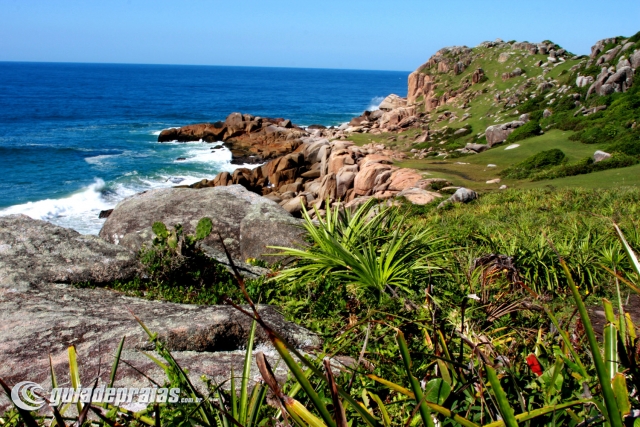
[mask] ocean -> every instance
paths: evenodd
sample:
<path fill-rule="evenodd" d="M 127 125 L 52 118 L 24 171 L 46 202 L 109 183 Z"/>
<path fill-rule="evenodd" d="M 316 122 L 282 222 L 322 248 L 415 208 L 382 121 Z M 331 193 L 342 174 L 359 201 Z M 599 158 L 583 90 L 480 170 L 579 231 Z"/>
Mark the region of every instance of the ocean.
<path fill-rule="evenodd" d="M 195 182 L 238 167 L 230 164 L 231 154 L 227 149 L 211 152 L 209 144 L 203 142 L 181 143 L 157 143 L 157 136 L 162 129 L 195 123 L 222 120 L 231 112 L 249 113 L 257 116 L 290 118 L 297 125 L 339 125 L 369 109 L 375 109 L 386 95 L 393 93 L 405 96 L 408 72 L 243 67 L 0 62 L 0 215 L 20 213 L 79 231 L 84 234 L 98 234 L 104 220 L 97 219 L 101 210 L 112 208 L 124 198 L 145 190 Z M 187 161 L 175 161 L 182 156 Z"/>

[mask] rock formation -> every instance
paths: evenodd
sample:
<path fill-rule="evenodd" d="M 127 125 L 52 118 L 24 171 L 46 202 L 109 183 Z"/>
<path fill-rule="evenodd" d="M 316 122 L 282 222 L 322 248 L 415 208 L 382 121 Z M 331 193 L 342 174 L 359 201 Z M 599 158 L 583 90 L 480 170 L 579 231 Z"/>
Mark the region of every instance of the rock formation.
<path fill-rule="evenodd" d="M 507 137 L 517 128 L 525 124 L 521 121 L 513 121 L 507 123 L 491 126 L 486 129 L 485 134 L 488 148 L 490 148 L 494 145 L 506 141 Z"/>
<path fill-rule="evenodd" d="M 206 142 L 214 142 L 221 141 L 231 150 L 233 157 L 232 163 L 239 164 L 261 163 L 265 160 L 273 158 L 290 152 L 300 145 L 300 138 L 309 134 L 304 130 L 292 124 L 290 120 L 280 118 L 276 119 L 256 117 L 248 114 L 231 113 L 224 122 L 206 123 L 190 125 L 178 128 L 172 128 L 163 130 L 158 137 L 159 142 L 177 141 L 181 142 L 202 140 Z"/>
<path fill-rule="evenodd" d="M 181 223 L 186 234 L 193 234 L 198 221 L 204 217 L 210 217 L 213 223 L 213 233 L 201 243 L 211 251 L 223 251 L 217 233 L 221 235 L 227 248 L 235 259 L 244 260 L 252 258 L 273 262 L 275 258 L 264 255 L 273 252 L 267 246 L 294 246 L 302 242 L 302 231 L 297 220 L 271 200 L 263 198 L 239 185 L 233 185 L 214 188 L 191 189 L 187 188 L 175 188 L 151 190 L 131 197 L 118 204 L 101 229 L 100 236 L 107 241 L 137 251 L 142 244 L 151 242 L 153 238 L 151 227 L 155 221 L 160 221 L 170 226 Z"/>
<path fill-rule="evenodd" d="M 231 370 L 242 370 L 243 352 L 238 350 L 245 347 L 251 322 L 250 318 L 230 306 L 202 306 L 177 304 L 126 297 L 114 291 L 90 287 L 119 280 L 129 280 L 140 273 L 135 254 L 124 247 L 112 244 L 94 236 L 83 236 L 74 231 L 20 215 L 0 217 L 0 376 L 11 385 L 21 381 L 33 381 L 48 389 L 50 384 L 49 354 L 59 382 L 69 384 L 67 347 L 74 345 L 79 355 L 80 377 L 87 387 L 99 375 L 102 384 L 108 381 L 114 353 L 121 339 L 126 336 L 122 359 L 116 380 L 116 387 L 150 387 L 150 382 L 139 371 L 162 385 L 166 378 L 164 372 L 140 351 L 153 350 L 146 334 L 130 312 L 139 317 L 166 345 L 181 366 L 188 369 L 192 382 L 202 389 L 201 375 L 206 375 L 219 383 L 228 380 Z M 297 348 L 304 349 L 317 346 L 321 343 L 316 335 L 284 319 L 275 309 L 263 305 L 260 309 L 263 318 Z M 265 333 L 258 328 L 256 339 L 276 366 L 275 351 L 269 347 Z M 6 409 L 10 402 L 1 399 L 0 410 Z M 254 226 L 266 228 L 274 225 L 257 222 Z M 242 190 L 243 196 L 250 200 L 255 196 Z M 203 189 L 196 192 L 227 190 L 232 189 Z M 280 368 L 277 374 L 281 377 L 287 373 Z M 278 206 L 271 204 L 274 210 L 282 211 Z"/>
<path fill-rule="evenodd" d="M 392 164 L 397 153 L 381 144 L 371 144 L 360 147 L 351 142 L 338 140 L 330 141 L 322 136 L 303 138 L 302 144 L 295 152 L 273 160 L 245 175 L 241 182 L 223 172 L 210 181 L 198 183 L 194 187 L 222 186 L 238 183 L 253 191 L 259 192 L 282 206 L 291 213 L 298 215 L 303 206 L 309 210 L 326 208 L 326 201 L 344 203 L 345 207 L 355 206 L 372 197 L 381 200 L 389 199 L 410 188 L 426 190 L 433 181 L 423 179 L 421 174 L 414 170 L 400 168 Z M 118 213 L 118 206 L 108 221 Z"/>
<path fill-rule="evenodd" d="M 110 283 L 116 280 L 129 280 L 141 272 L 135 253 L 126 248 L 113 245 L 95 236 L 82 235 L 75 231 L 57 226 L 45 221 L 35 220 L 23 215 L 0 216 L 0 288 L 20 291 L 27 290 L 32 286 L 44 283 L 82 283 L 96 285 Z"/>

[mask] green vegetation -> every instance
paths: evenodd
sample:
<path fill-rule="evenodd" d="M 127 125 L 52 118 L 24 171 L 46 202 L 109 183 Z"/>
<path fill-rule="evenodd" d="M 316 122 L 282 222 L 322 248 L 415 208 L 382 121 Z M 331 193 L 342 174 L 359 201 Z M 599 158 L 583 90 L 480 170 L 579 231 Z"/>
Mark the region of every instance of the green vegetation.
<path fill-rule="evenodd" d="M 264 329 L 291 376 L 285 385 L 277 382 L 268 360 L 259 352 L 254 355 L 263 381 L 256 384 L 248 378 L 252 346 L 247 345 L 243 372 L 230 378 L 227 387 L 207 381 L 205 391 L 194 386 L 158 337 L 141 322 L 158 356 L 149 356 L 168 374 L 164 386 L 181 388 L 181 396 L 201 400 L 201 404 L 161 403 L 134 414 L 121 407 L 80 404 L 75 417 L 65 406 L 46 416 L 12 410 L 2 415 L 2 425 L 48 425 L 54 417 L 59 427 L 75 421 L 82 424 L 153 426 L 160 425 L 246 426 L 269 425 L 288 419 L 291 424 L 322 426 L 370 425 L 375 426 L 426 425 L 498 426 L 519 424 L 576 426 L 585 422 L 621 426 L 631 410 L 640 407 L 635 390 L 639 379 L 636 326 L 621 304 L 630 291 L 638 291 L 640 264 L 634 254 L 640 247 L 636 218 L 640 210 L 640 189 L 597 191 L 514 190 L 484 196 L 476 202 L 438 210 L 434 205 L 387 208 L 368 204 L 351 213 L 330 212 L 316 225 L 307 216 L 305 222 L 314 242 L 305 250 L 295 250 L 300 262 L 281 271 L 260 289 L 251 289 L 237 276 L 235 286 L 256 326 Z M 319 332 L 325 340 L 321 353 L 303 357 L 264 322 L 252 302 L 257 299 L 278 304 L 288 316 Z M 350 354 L 355 362 L 338 374 L 325 357 Z M 368 267 L 357 273 L 347 259 L 373 251 L 365 262 Z M 602 308 L 606 321 L 593 323 L 586 306 L 595 304 Z M 369 279 L 384 271 L 393 271 L 387 287 Z M 79 377 L 74 347 L 70 347 L 71 378 Z M 172 232 L 157 226 L 162 241 L 169 243 Z M 344 257 L 346 261 L 329 261 L 334 256 Z M 95 414 L 95 421 L 87 421 L 87 413 Z M 113 370 L 119 369 L 118 351 Z M 267 388 L 274 399 L 266 401 Z"/>
<path fill-rule="evenodd" d="M 148 270 L 146 279 L 112 285 L 116 290 L 149 298 L 200 304 L 249 304 L 244 310 L 266 334 L 290 376 L 285 384 L 279 383 L 262 352 L 255 355 L 262 380 L 254 384 L 248 379 L 253 339 L 249 339 L 242 376 L 230 376 L 228 387 L 205 380 L 207 394 L 194 387 L 157 336 L 143 325 L 160 359 L 153 360 L 167 372 L 166 384 L 181 388 L 186 397 L 202 399 L 201 405 L 161 404 L 133 414 L 116 407 L 79 406 L 78 418 L 64 414 L 64 407 L 45 417 L 12 409 L 0 417 L 0 425 L 63 425 L 67 422 L 115 426 L 200 425 L 210 427 L 287 425 L 320 427 L 371 426 L 542 426 L 633 425 L 632 410 L 640 409 L 640 345 L 633 313 L 625 312 L 624 303 L 632 293 L 640 293 L 640 187 L 640 84 L 623 93 L 586 97 L 588 87 L 576 88 L 577 75 L 596 77 L 602 69 L 579 58 L 544 67 L 534 65 L 547 57 L 509 48 L 477 47 L 471 64 L 459 75 L 431 71 L 439 95 L 461 88 L 477 68 L 483 68 L 485 77 L 467 89 L 464 102 L 450 102 L 429 113 L 429 141 L 413 145 L 422 127 L 397 133 L 350 135 L 355 144 L 381 143 L 400 151 L 433 149 L 422 159 L 409 159 L 397 165 L 422 170 L 426 178 L 437 177 L 484 192 L 478 201 L 437 208 L 439 200 L 425 206 L 366 203 L 352 212 L 329 209 L 314 222 L 306 212 L 302 213 L 309 245 L 296 248 L 271 248 L 296 260 L 285 268 L 274 266 L 267 278 L 246 282 L 206 256 L 197 243 L 210 234 L 210 222 L 203 218 L 194 236 L 185 236 L 180 225 L 169 231 L 163 224 L 154 224 L 155 244 L 139 253 Z M 318 333 L 323 339 L 322 349 L 302 356 L 264 323 L 252 302 L 275 304 L 286 317 Z M 486 143 L 482 133 L 488 126 L 515 120 L 525 112 L 531 120 L 510 134 L 506 142 L 479 154 L 460 154 L 466 143 Z M 596 163 L 591 159 L 595 150 L 608 151 L 613 157 Z M 337 370 L 329 360 L 338 355 L 352 358 Z M 78 378 L 75 350 L 70 350 L 71 378 Z M 498 191 L 494 180 L 498 175 L 510 189 Z M 523 75 L 501 78 L 516 67 L 526 71 Z M 629 52 L 640 47 L 640 32 L 628 40 L 636 44 Z M 87 422 L 87 410 L 99 417 Z M 503 53 L 509 54 L 504 63 L 496 60 Z"/>
<path fill-rule="evenodd" d="M 195 235 L 185 235 L 182 226 L 178 223 L 171 231 L 160 221 L 152 225 L 155 237 L 151 248 L 143 247 L 139 254 L 141 260 L 147 271 L 144 278 L 139 277 L 130 282 L 118 282 L 113 285 L 115 289 L 132 296 L 186 303 L 203 304 L 220 304 L 227 295 L 236 296 L 237 292 L 232 276 L 221 264 L 207 256 L 197 244 L 211 234 L 212 224 L 210 218 L 203 218 L 198 223 Z"/>
<path fill-rule="evenodd" d="M 501 176 L 517 179 L 522 179 L 530 177 L 533 174 L 553 166 L 559 165 L 566 161 L 566 155 L 560 149 L 553 149 L 551 150 L 543 151 L 536 154 L 517 164 L 506 169 L 501 172 Z"/>
<path fill-rule="evenodd" d="M 585 159 L 577 163 L 564 165 L 535 174 L 532 179 L 537 180 L 552 179 L 591 173 L 610 169 L 623 168 L 638 164 L 640 161 L 637 157 L 615 152 L 612 157 L 596 163 L 591 157 Z"/>

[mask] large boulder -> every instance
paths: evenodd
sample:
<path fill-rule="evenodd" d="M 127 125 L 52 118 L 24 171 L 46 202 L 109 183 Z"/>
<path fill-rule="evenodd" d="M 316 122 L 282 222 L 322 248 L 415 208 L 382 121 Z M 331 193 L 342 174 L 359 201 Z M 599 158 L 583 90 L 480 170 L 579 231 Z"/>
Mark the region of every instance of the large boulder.
<path fill-rule="evenodd" d="M 513 121 L 507 123 L 496 125 L 490 126 L 486 129 L 485 134 L 487 144 L 489 148 L 496 144 L 506 141 L 507 137 L 517 128 L 525 124 L 521 121 Z"/>
<path fill-rule="evenodd" d="M 179 141 L 181 142 L 202 140 L 209 142 L 221 141 L 227 128 L 223 122 L 217 122 L 215 123 L 205 123 L 190 125 L 178 128 L 171 128 L 163 130 L 158 137 L 159 142 Z"/>
<path fill-rule="evenodd" d="M 149 378 L 159 384 L 165 384 L 166 375 L 154 362 L 141 352 L 153 350 L 146 334 L 131 313 L 141 319 L 151 331 L 156 332 L 182 368 L 186 369 L 193 384 L 202 391 L 206 389 L 200 378 L 204 375 L 219 384 L 229 381 L 232 369 L 236 372 L 242 371 L 243 357 L 252 319 L 230 306 L 199 306 L 152 301 L 129 297 L 104 289 L 83 289 L 61 284 L 38 285 L 25 292 L 12 292 L 0 286 L 0 377 L 12 385 L 22 381 L 34 381 L 48 391 L 51 387 L 49 359 L 60 383 L 69 384 L 67 348 L 73 344 L 77 350 L 82 384 L 88 387 L 98 377 L 102 385 L 108 382 L 114 355 L 121 339 L 126 336 L 115 384 L 116 387 L 151 387 Z M 321 343 L 316 336 L 303 328 L 286 321 L 273 307 L 261 306 L 259 310 L 263 318 L 288 341 L 298 348 L 316 347 Z M 278 361 L 265 333 L 258 327 L 256 343 L 269 356 L 274 367 Z M 9 401 L 0 393 L 0 412 L 9 405 Z M 258 373 L 253 365 L 251 378 L 256 378 Z M 281 367 L 276 374 L 283 374 Z"/>
<path fill-rule="evenodd" d="M 597 163 L 604 160 L 608 159 L 612 157 L 611 154 L 608 153 L 600 150 L 596 150 L 593 156 L 594 163 Z"/>
<path fill-rule="evenodd" d="M 640 50 L 636 50 L 629 58 L 632 68 L 640 68 Z"/>
<path fill-rule="evenodd" d="M 384 99 L 379 105 L 378 109 L 385 111 L 389 111 L 398 108 L 405 107 L 407 104 L 407 99 L 399 96 L 395 94 L 391 94 Z"/>
<path fill-rule="evenodd" d="M 417 188 L 408 188 L 402 191 L 398 195 L 398 197 L 403 197 L 413 204 L 420 205 L 425 205 L 429 203 L 442 197 L 439 193 Z"/>
<path fill-rule="evenodd" d="M 219 241 L 218 233 L 233 257 L 240 260 L 255 258 L 273 262 L 275 258 L 264 254 L 274 252 L 267 246 L 292 246 L 301 243 L 303 234 L 299 221 L 274 202 L 249 191 L 240 185 L 197 189 L 175 188 L 153 190 L 136 195 L 119 203 L 106 221 L 99 235 L 109 242 L 121 245 L 135 251 L 152 240 L 153 236 L 151 228 L 154 222 L 161 221 L 170 227 L 181 223 L 185 232 L 192 235 L 199 220 L 204 217 L 210 217 L 213 223 L 213 233 L 202 243 L 208 247 L 221 252 L 222 247 Z"/>
<path fill-rule="evenodd" d="M 478 194 L 473 190 L 469 189 L 462 187 L 457 189 L 455 193 L 449 197 L 449 198 L 438 205 L 438 208 L 444 207 L 448 204 L 453 203 L 468 203 L 478 198 Z"/>
<path fill-rule="evenodd" d="M 412 117 L 416 115 L 416 111 L 415 107 L 411 106 L 412 107 L 402 107 L 398 108 L 385 112 L 382 116 L 379 121 L 381 128 L 397 125 L 405 119 Z"/>
<path fill-rule="evenodd" d="M 96 285 L 110 283 L 118 280 L 125 281 L 133 278 L 139 271 L 139 265 L 135 253 L 126 248 L 109 243 L 95 236 L 82 235 L 75 231 L 57 226 L 44 221 L 32 219 L 24 215 L 11 215 L 0 218 L 0 299 L 2 290 L 13 289 L 19 291 L 28 289 L 35 285 L 46 283 L 78 283 Z"/>

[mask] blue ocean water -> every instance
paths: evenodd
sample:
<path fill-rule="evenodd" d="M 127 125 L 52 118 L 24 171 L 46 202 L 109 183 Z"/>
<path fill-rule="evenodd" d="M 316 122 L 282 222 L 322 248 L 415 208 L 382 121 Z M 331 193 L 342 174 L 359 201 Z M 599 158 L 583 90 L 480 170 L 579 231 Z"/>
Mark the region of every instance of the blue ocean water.
<path fill-rule="evenodd" d="M 221 170 L 233 170 L 229 151 L 212 152 L 206 142 L 157 144 L 157 136 L 162 129 L 199 122 L 223 120 L 229 113 L 237 111 L 265 117 L 285 117 L 300 125 L 338 125 L 360 114 L 366 109 L 373 109 L 390 93 L 405 94 L 408 72 L 240 67 L 0 62 L 0 215 L 21 213 L 95 235 L 104 221 L 97 219 L 100 210 L 114 207 L 123 198 L 151 188 L 191 183 L 204 178 L 211 178 Z M 176 162 L 177 157 L 187 157 L 186 161 Z"/>

